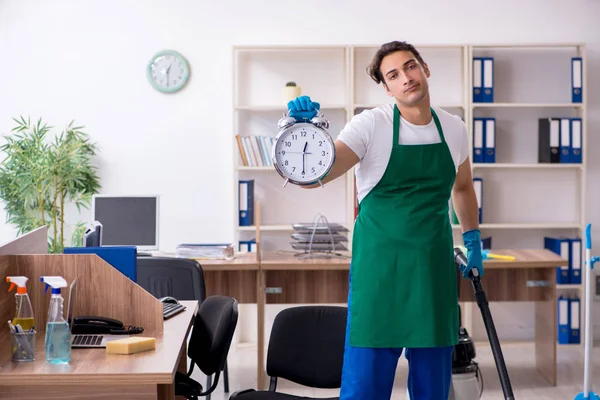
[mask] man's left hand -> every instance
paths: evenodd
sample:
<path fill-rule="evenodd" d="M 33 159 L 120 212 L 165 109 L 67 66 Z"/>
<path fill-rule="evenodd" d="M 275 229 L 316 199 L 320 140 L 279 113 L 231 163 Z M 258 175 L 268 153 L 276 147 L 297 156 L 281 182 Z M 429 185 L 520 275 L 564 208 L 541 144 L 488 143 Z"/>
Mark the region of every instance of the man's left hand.
<path fill-rule="evenodd" d="M 471 271 L 474 267 L 478 271 L 479 277 L 483 277 L 484 273 L 481 244 L 480 233 L 479 229 L 475 229 L 463 233 L 462 235 L 464 244 L 467 250 L 467 266 L 461 265 L 460 267 L 463 277 L 468 279 Z"/>

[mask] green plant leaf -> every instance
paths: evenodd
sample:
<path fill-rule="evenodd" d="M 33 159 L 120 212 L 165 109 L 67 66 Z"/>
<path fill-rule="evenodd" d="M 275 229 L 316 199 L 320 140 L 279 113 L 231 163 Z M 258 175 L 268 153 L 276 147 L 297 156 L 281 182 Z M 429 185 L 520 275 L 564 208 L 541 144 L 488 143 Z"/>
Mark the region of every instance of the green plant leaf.
<path fill-rule="evenodd" d="M 20 118 L 12 118 L 16 125 L 11 131 L 12 133 L 3 137 L 5 142 L 0 148 L 5 158 L 0 165 L 0 198 L 5 206 L 7 223 L 15 225 L 20 235 L 45 224 L 49 229 L 49 251 L 62 252 L 65 240 L 64 235 L 65 216 L 63 212 L 65 205 L 73 203 L 79 211 L 82 207 L 89 207 L 92 195 L 98 193 L 101 187 L 96 169 L 92 162 L 98 147 L 83 130 L 84 126 L 75 126 L 74 119 L 59 134 L 49 135 L 54 128 L 39 118 L 32 126 L 30 116 L 26 119 L 21 115 Z M 81 233 L 76 226 L 72 234 L 72 240 Z"/>

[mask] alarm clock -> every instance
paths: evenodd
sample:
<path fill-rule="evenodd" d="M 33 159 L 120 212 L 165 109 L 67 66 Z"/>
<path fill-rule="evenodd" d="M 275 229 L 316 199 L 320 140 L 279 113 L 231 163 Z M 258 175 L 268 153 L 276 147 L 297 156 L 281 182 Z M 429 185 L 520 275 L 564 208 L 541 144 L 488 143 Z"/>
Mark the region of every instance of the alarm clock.
<path fill-rule="evenodd" d="M 284 112 L 283 116 L 278 122 L 279 130 L 274 143 L 272 153 L 272 158 L 275 169 L 285 180 L 284 188 L 288 182 L 300 186 L 308 186 L 317 183 L 324 187 L 322 180 L 327 176 L 333 166 L 335 159 L 335 147 L 334 142 L 327 130 L 330 122 L 320 113 L 311 119 L 297 119 Z"/>

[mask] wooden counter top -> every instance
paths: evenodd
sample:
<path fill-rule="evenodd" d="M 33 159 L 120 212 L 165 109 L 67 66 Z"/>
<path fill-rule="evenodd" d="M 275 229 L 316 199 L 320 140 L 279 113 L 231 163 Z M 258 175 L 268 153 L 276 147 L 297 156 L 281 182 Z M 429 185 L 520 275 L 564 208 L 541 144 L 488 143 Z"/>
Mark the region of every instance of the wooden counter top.
<path fill-rule="evenodd" d="M 227 271 L 250 270 L 259 270 L 259 262 L 257 257 L 257 253 L 244 252 L 234 253 L 234 258 L 230 260 L 222 259 L 213 259 L 191 258 L 199 263 L 202 267 L 204 271 Z M 175 257 L 175 253 L 157 252 L 153 252 L 152 255 L 158 257 Z"/>
<path fill-rule="evenodd" d="M 261 270 L 341 270 L 349 269 L 351 258 L 303 258 L 295 256 L 292 252 L 262 252 Z M 557 254 L 549 250 L 540 249 L 502 250 L 492 250 L 493 254 L 508 255 L 516 257 L 515 261 L 491 259 L 484 260 L 484 268 L 496 269 L 517 268 L 543 268 L 556 267 L 568 265 L 568 260 L 562 258 Z M 340 253 L 349 256 L 351 253 Z"/>
<path fill-rule="evenodd" d="M 193 324 L 193 319 L 198 307 L 198 301 L 181 301 L 187 307 L 185 311 L 164 321 L 164 336 L 156 341 L 156 350 L 129 355 L 106 354 L 106 348 L 80 348 L 72 349 L 71 363 L 64 365 L 54 365 L 46 363 L 44 348 L 44 336 L 39 334 L 36 338 L 36 360 L 32 362 L 15 362 L 11 361 L 10 338 L 7 325 L 2 331 L 0 338 L 0 385 L 69 385 L 79 383 L 98 385 L 114 385 L 118 384 L 137 385 L 172 384 L 179 362 L 182 346 L 187 344 L 186 339 Z"/>

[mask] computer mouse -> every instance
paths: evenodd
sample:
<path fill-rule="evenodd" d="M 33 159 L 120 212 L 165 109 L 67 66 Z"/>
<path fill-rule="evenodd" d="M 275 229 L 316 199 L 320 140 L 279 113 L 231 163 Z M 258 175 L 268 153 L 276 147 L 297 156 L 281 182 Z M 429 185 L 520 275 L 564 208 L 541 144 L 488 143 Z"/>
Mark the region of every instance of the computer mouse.
<path fill-rule="evenodd" d="M 166 296 L 161 298 L 160 301 L 164 303 L 168 303 L 179 304 L 179 301 L 175 298 L 170 296 Z"/>

